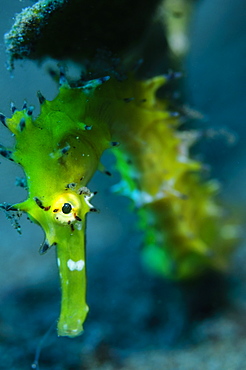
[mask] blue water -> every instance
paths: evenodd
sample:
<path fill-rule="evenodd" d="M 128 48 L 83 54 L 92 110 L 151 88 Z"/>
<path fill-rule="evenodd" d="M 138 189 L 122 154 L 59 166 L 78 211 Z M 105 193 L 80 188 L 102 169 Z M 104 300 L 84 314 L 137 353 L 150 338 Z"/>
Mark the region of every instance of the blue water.
<path fill-rule="evenodd" d="M 97 173 L 89 188 L 100 192 L 92 201 L 102 213 L 88 216 L 87 240 L 88 244 L 88 299 L 91 311 L 82 337 L 73 340 L 64 338 L 57 339 L 55 331 L 51 333 L 41 353 L 40 369 L 103 369 L 120 369 L 127 357 L 140 353 L 145 358 L 144 365 L 136 365 L 128 369 L 154 369 L 148 360 L 150 351 L 163 351 L 172 348 L 174 359 L 179 347 L 189 349 L 201 336 L 212 349 L 214 341 L 201 331 L 192 336 L 195 321 L 214 319 L 214 310 L 218 309 L 219 315 L 223 317 L 224 309 L 229 307 L 228 300 L 236 301 L 240 310 L 236 320 L 243 322 L 246 315 L 244 307 L 246 294 L 245 246 L 240 246 L 232 263 L 232 277 L 206 279 L 200 284 L 181 286 L 154 278 L 145 271 L 140 263 L 141 235 L 135 228 L 136 216 L 129 212 L 129 200 L 110 194 L 109 188 L 120 179 L 113 167 L 113 158 L 106 154 L 104 161 L 114 173 L 112 179 Z M 240 218 L 244 220 L 246 172 L 245 166 L 246 80 L 245 66 L 246 54 L 246 6 L 244 0 L 204 0 L 197 3 L 190 29 L 190 50 L 183 64 L 185 104 L 202 114 L 204 118 L 190 122 L 191 127 L 196 127 L 211 134 L 197 146 L 196 155 L 211 167 L 211 174 L 221 182 L 224 199 L 238 211 Z M 39 227 L 22 218 L 22 236 L 13 229 L 4 214 L 0 212 L 0 369 L 13 369 L 20 370 L 30 368 L 40 340 L 58 316 L 60 295 L 54 250 L 42 257 L 38 253 L 39 246 L 43 240 L 43 234 Z M 56 94 L 57 89 L 44 67 L 53 63 L 49 62 L 42 66 L 29 61 L 17 62 L 11 76 L 6 67 L 6 58 L 3 36 L 11 27 L 14 15 L 24 7 L 32 5 L 34 1 L 2 0 L 0 6 L 0 111 L 10 116 L 9 104 L 12 100 L 21 109 L 24 98 L 38 110 L 36 91 L 40 89 L 44 96 L 51 100 Z M 14 203 L 26 198 L 25 190 L 14 186 L 15 178 L 23 173 L 16 165 L 0 158 L 0 202 Z M 199 362 L 199 369 L 226 369 L 221 358 L 217 358 L 216 351 L 212 351 L 217 367 L 206 365 L 199 352 L 179 366 L 165 364 L 165 369 L 174 370 L 195 369 Z M 229 337 L 238 329 L 235 318 L 226 317 L 223 325 L 219 323 L 214 335 L 223 344 L 223 331 L 227 324 L 236 330 L 229 331 Z M 5 127 L 0 127 L 0 143 L 10 145 L 13 139 Z M 155 60 L 149 68 L 152 73 L 163 68 Z M 235 335 L 237 339 L 246 337 L 245 329 L 240 336 Z M 156 44 L 155 59 L 161 45 Z M 231 353 L 223 353 L 229 358 L 233 351 L 231 342 Z M 236 365 L 229 370 L 244 369 Z M 160 361 L 155 370 L 163 369 Z M 231 287 L 236 281 L 236 287 L 232 294 Z M 243 350 L 237 356 L 243 356 Z M 183 351 L 184 360 L 187 353 Z"/>

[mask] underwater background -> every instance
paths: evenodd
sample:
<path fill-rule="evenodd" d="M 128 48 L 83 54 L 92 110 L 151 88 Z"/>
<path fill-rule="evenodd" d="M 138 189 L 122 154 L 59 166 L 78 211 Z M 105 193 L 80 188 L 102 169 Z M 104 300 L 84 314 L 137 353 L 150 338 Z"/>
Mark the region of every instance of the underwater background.
<path fill-rule="evenodd" d="M 102 212 L 88 216 L 87 227 L 88 300 L 90 311 L 83 336 L 74 339 L 57 337 L 54 324 L 49 336 L 43 337 L 58 317 L 60 301 L 60 290 L 54 250 L 42 257 L 37 253 L 44 236 L 42 230 L 23 216 L 21 222 L 22 235 L 17 234 L 2 211 L 0 215 L 0 369 L 30 369 L 40 341 L 44 338 L 39 363 L 41 369 L 130 369 L 181 369 L 246 369 L 246 320 L 246 290 L 245 245 L 243 241 L 234 253 L 229 271 L 223 276 L 208 276 L 202 281 L 186 284 L 177 284 L 158 278 L 144 269 L 140 259 L 142 235 L 136 228 L 137 219 L 128 199 L 111 193 L 110 188 L 121 179 L 114 166 L 114 159 L 108 152 L 102 160 L 114 175 L 109 177 L 97 172 L 90 184 L 90 189 L 99 192 L 92 203 Z M 194 150 L 194 154 L 208 166 L 212 177 L 219 180 L 224 201 L 233 210 L 242 226 L 242 240 L 244 235 L 245 211 L 245 147 L 244 143 L 246 115 L 246 75 L 245 70 L 246 48 L 246 6 L 243 0 L 204 0 L 196 2 L 190 28 L 190 49 L 182 65 L 183 79 L 183 93 L 186 104 L 202 115 L 202 119 L 192 121 L 191 126 L 210 132 Z M 17 61 L 11 74 L 6 67 L 6 56 L 3 35 L 12 27 L 14 15 L 24 7 L 32 5 L 33 1 L 2 0 L 0 7 L 1 20 L 0 29 L 1 38 L 0 47 L 0 109 L 6 116 L 10 116 L 10 101 L 22 108 L 24 98 L 39 111 L 36 94 L 39 89 L 47 99 L 53 99 L 57 92 L 57 87 L 46 71 L 45 66 L 28 61 Z M 23 172 L 13 163 L 0 159 L 0 202 L 14 203 L 26 198 L 25 190 L 15 185 L 16 177 L 23 177 Z M 151 69 L 151 75 L 165 72 L 165 68 L 156 62 L 158 55 L 156 51 Z M 0 127 L 1 143 L 11 144 L 13 138 L 5 128 Z"/>

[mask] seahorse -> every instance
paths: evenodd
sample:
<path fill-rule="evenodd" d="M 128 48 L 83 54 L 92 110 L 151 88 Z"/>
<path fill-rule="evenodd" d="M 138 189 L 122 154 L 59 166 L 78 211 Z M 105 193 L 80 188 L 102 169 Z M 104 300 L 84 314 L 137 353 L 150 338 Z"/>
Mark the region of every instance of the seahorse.
<path fill-rule="evenodd" d="M 232 243 L 234 233 L 226 233 L 221 224 L 221 212 L 214 199 L 215 187 L 212 183 L 204 185 L 200 178 L 201 164 L 189 158 L 189 148 L 195 136 L 191 133 L 178 131 L 179 118 L 169 110 L 167 99 L 158 98 L 156 92 L 169 81 L 170 75 L 158 76 L 141 82 L 131 75 L 120 81 L 113 77 L 107 76 L 81 83 L 76 86 L 70 85 L 62 73 L 59 92 L 55 100 L 47 101 L 39 91 L 38 96 L 42 112 L 34 119 L 33 108 L 26 105 L 19 111 L 12 105 L 13 116 L 7 120 L 1 113 L 0 118 L 2 122 L 15 135 L 15 144 L 13 148 L 0 147 L 0 154 L 22 166 L 25 172 L 28 192 L 28 199 L 20 203 L 4 207 L 10 211 L 26 212 L 32 220 L 44 228 L 45 240 L 39 249 L 42 255 L 54 246 L 57 251 L 57 264 L 59 269 L 62 293 L 60 317 L 58 323 L 58 335 L 73 337 L 81 334 L 88 311 L 86 300 L 86 276 L 85 243 L 86 214 L 97 210 L 90 202 L 95 193 L 88 189 L 87 184 L 97 169 L 102 170 L 103 166 L 100 162 L 101 155 L 107 149 L 120 145 L 116 150 L 117 168 L 122 176 L 122 181 L 117 189 L 132 199 L 140 216 L 142 228 L 146 230 L 146 245 L 143 249 L 143 253 L 150 267 L 167 277 L 177 279 L 196 276 L 209 267 L 218 268 L 223 267 L 227 259 L 225 248 Z M 214 237 L 217 242 L 215 246 L 211 241 Z"/>
<path fill-rule="evenodd" d="M 104 122 L 93 120 L 90 114 L 90 99 L 93 99 L 93 91 L 109 77 L 103 77 L 89 82 L 80 88 L 71 89 L 66 82 L 60 87 L 59 95 L 51 102 L 46 100 L 39 91 L 39 101 L 41 105 L 41 114 L 34 120 L 33 115 L 33 108 L 25 105 L 21 112 L 12 107 L 13 117 L 7 120 L 2 114 L 1 119 L 14 135 L 16 140 L 14 149 L 0 148 L 0 154 L 21 165 L 25 172 L 29 197 L 23 202 L 7 207 L 7 210 L 15 210 L 27 212 L 30 219 L 40 225 L 45 233 L 45 240 L 39 250 L 42 255 L 52 247 L 57 247 L 57 263 L 60 270 L 60 277 L 62 290 L 61 313 L 58 325 L 58 336 L 66 335 L 72 337 L 79 335 L 83 330 L 82 326 L 88 311 L 87 305 L 85 301 L 86 273 L 84 244 L 85 224 L 86 213 L 96 211 L 89 201 L 96 194 L 92 192 L 85 186 L 100 165 L 99 160 L 103 151 L 111 146 L 109 126 Z"/>

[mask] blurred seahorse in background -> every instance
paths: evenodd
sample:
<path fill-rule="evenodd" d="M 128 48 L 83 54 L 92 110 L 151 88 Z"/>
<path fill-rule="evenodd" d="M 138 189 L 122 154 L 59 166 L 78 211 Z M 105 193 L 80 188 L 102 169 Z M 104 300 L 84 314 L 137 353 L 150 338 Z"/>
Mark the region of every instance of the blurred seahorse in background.
<path fill-rule="evenodd" d="M 26 201 L 13 205 L 1 205 L 7 211 L 23 211 L 28 213 L 29 217 L 43 228 L 46 238 L 40 249 L 41 255 L 53 246 L 57 248 L 57 263 L 59 268 L 62 291 L 61 310 L 58 326 L 58 335 L 74 337 L 81 334 L 88 309 L 86 302 L 86 273 L 84 237 L 87 212 L 97 210 L 89 203 L 94 194 L 87 188 L 87 184 L 97 169 L 103 170 L 100 158 L 104 150 L 117 146 L 114 151 L 116 158 L 116 166 L 122 177 L 122 181 L 113 189 L 131 198 L 137 209 L 140 219 L 139 225 L 145 232 L 145 243 L 142 254 L 145 262 L 152 270 L 164 276 L 175 280 L 194 278 L 211 269 L 222 270 L 227 266 L 229 253 L 234 245 L 237 234 L 235 226 L 225 220 L 222 208 L 218 204 L 215 198 L 218 187 L 215 181 L 202 181 L 202 164 L 190 158 L 189 149 L 199 136 L 197 132 L 179 130 L 181 123 L 178 115 L 170 110 L 170 104 L 165 90 L 168 82 L 175 77 L 175 72 L 144 80 L 139 79 L 129 72 L 124 78 L 116 78 L 114 73 L 95 79 L 85 78 L 72 84 L 61 71 L 59 93 L 54 100 L 48 101 L 38 92 L 38 96 L 41 106 L 41 114 L 34 119 L 32 113 L 33 109 L 25 104 L 20 112 L 12 105 L 13 117 L 8 119 L 0 115 L 2 123 L 11 130 L 16 140 L 14 148 L 0 147 L 0 154 L 21 165 L 25 172 L 29 196 Z M 164 98 L 159 98 L 157 92 L 162 87 Z"/>

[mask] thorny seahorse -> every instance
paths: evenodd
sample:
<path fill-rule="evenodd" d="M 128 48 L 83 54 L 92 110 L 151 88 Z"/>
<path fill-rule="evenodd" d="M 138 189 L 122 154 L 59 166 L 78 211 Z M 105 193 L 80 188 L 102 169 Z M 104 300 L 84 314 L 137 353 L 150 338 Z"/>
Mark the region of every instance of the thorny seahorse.
<path fill-rule="evenodd" d="M 123 179 L 118 189 L 131 198 L 139 211 L 142 227 L 147 230 L 145 252 L 149 265 L 165 276 L 177 279 L 195 276 L 209 267 L 222 268 L 227 261 L 226 252 L 234 237 L 234 229 L 222 223 L 221 210 L 214 200 L 215 186 L 213 182 L 205 183 L 200 180 L 201 164 L 189 158 L 189 147 L 194 138 L 192 133 L 178 131 L 179 118 L 168 109 L 168 101 L 157 98 L 156 91 L 168 81 L 169 76 L 160 76 L 144 81 L 137 81 L 132 75 L 121 81 L 109 76 L 85 82 L 76 88 L 70 85 L 62 74 L 59 93 L 54 100 L 48 101 L 38 92 L 38 96 L 41 106 L 41 112 L 35 119 L 32 114 L 33 109 L 25 104 L 21 112 L 12 107 L 13 115 L 10 119 L 0 116 L 2 123 L 11 130 L 15 137 L 15 148 L 0 147 L 0 154 L 21 165 L 25 172 L 29 197 L 24 202 L 4 207 L 8 210 L 17 210 L 26 212 L 32 220 L 41 226 L 45 233 L 45 240 L 40 249 L 41 255 L 53 246 L 56 247 L 62 294 L 60 317 L 58 323 L 58 335 L 74 337 L 82 333 L 84 322 L 88 312 L 86 301 L 86 274 L 84 241 L 86 213 L 97 210 L 89 203 L 94 194 L 87 188 L 87 184 L 97 169 L 103 170 L 100 158 L 104 150 L 121 143 L 116 149 L 117 167 Z"/>

